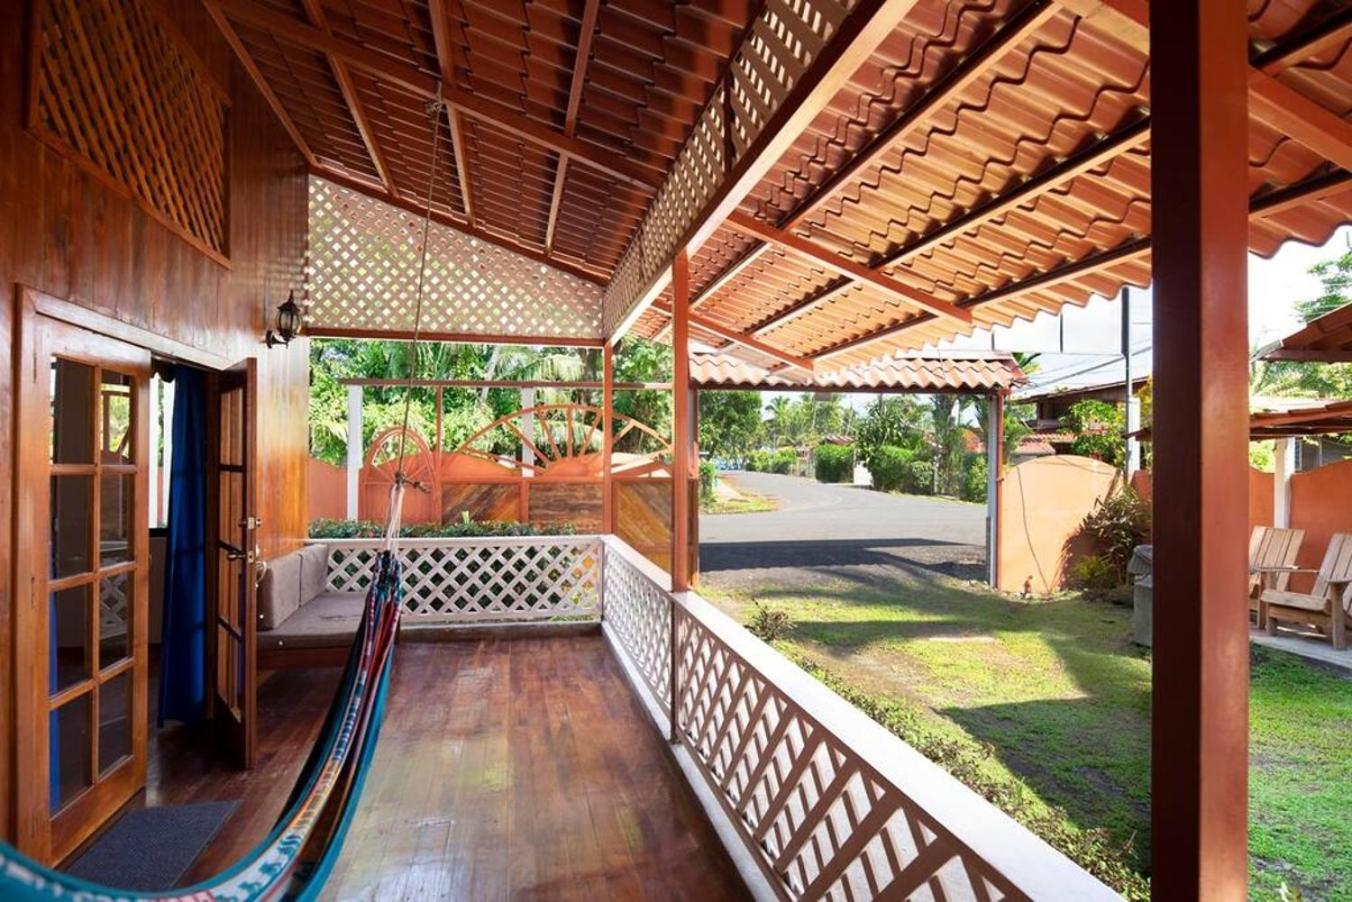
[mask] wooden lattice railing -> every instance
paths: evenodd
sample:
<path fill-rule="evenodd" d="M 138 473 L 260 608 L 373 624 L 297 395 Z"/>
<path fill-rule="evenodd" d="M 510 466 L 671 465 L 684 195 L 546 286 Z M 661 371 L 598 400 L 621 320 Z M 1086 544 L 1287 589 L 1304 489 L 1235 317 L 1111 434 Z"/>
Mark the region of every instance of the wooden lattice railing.
<path fill-rule="evenodd" d="M 658 724 L 672 733 L 687 775 L 700 782 L 765 879 L 758 889 L 783 899 L 1115 899 L 1112 891 L 696 595 L 669 593 L 664 575 L 618 539 L 606 537 L 604 630 L 613 648 L 640 685 Z M 675 682 L 675 731 L 671 731 L 673 677 Z M 673 616 L 675 620 L 674 668 L 670 653 Z"/>
<path fill-rule="evenodd" d="M 31 130 L 116 187 L 133 195 L 146 210 L 208 254 L 224 262 L 228 249 L 226 134 L 228 99 L 151 3 L 40 0 L 33 4 L 36 23 L 32 56 L 34 93 L 29 122 Z M 11 14 L 23 7 L 11 3 Z M 20 26 L 10 15 L 11 29 Z"/>
<path fill-rule="evenodd" d="M 403 565 L 404 619 L 410 623 L 505 622 L 562 619 L 598 619 L 600 615 L 602 563 L 602 542 L 598 536 L 534 536 L 528 537 L 401 539 L 398 548 Z M 333 592 L 366 592 L 371 583 L 374 565 L 383 541 L 374 539 L 323 540 L 330 550 L 326 590 Z"/>

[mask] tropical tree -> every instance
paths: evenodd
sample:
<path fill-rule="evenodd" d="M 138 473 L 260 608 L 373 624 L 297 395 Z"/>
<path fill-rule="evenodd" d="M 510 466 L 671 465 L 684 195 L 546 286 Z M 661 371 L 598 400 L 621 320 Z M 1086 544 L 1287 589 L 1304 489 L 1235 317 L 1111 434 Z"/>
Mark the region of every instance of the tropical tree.
<path fill-rule="evenodd" d="M 761 397 L 758 391 L 704 391 L 699 394 L 699 441 L 701 449 L 708 451 L 713 458 L 740 460 L 759 443 L 764 431 L 761 415 Z"/>

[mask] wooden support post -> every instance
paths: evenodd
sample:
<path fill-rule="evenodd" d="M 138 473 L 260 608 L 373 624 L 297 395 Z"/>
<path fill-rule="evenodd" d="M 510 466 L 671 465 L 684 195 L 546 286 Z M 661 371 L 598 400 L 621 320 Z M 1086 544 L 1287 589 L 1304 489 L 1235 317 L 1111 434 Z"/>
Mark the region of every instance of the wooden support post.
<path fill-rule="evenodd" d="M 1283 437 L 1275 440 L 1273 515 L 1273 526 L 1288 529 L 1291 525 L 1291 479 L 1295 472 L 1297 439 L 1293 437 Z"/>
<path fill-rule="evenodd" d="M 687 253 L 683 249 L 673 262 L 673 324 L 672 337 L 673 359 L 672 525 L 672 554 L 671 571 L 673 592 L 687 591 L 690 585 L 689 548 L 690 497 L 689 480 L 691 438 L 689 348 L 690 323 L 689 318 L 689 267 Z"/>
<path fill-rule="evenodd" d="M 354 385 L 348 387 L 348 418 L 346 488 L 346 517 L 352 520 L 359 519 L 359 475 L 363 459 L 362 436 L 362 412 L 363 387 Z"/>
<path fill-rule="evenodd" d="M 991 394 L 987 403 L 987 421 L 986 432 L 987 440 L 987 547 L 988 581 L 993 588 L 998 585 L 999 548 L 999 521 L 1002 507 L 1004 420 L 1004 392 L 998 391 Z"/>
<path fill-rule="evenodd" d="M 1154 319 L 1154 594 L 1152 726 L 1152 897 L 1158 900 L 1229 900 L 1246 898 L 1248 652 L 1247 585 L 1247 382 L 1246 261 L 1248 218 L 1247 22 L 1244 5 L 1228 0 L 1178 0 L 1150 4 L 1152 82 L 1168 89 L 1154 92 L 1152 143 Z"/>
<path fill-rule="evenodd" d="M 603 395 L 602 414 L 603 418 L 602 445 L 603 533 L 614 534 L 614 505 L 612 472 L 614 397 L 614 350 L 611 344 L 606 344 L 603 350 Z"/>

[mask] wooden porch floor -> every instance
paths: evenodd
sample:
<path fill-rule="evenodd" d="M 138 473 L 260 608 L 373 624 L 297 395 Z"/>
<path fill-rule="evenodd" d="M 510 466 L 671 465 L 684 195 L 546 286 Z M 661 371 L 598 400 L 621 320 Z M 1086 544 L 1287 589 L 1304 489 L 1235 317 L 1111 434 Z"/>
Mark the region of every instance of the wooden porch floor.
<path fill-rule="evenodd" d="M 562 638 L 516 638 L 399 646 L 380 743 L 346 845 L 323 896 L 327 899 L 604 899 L 645 898 L 714 900 L 744 898 L 746 889 L 600 635 Z"/>

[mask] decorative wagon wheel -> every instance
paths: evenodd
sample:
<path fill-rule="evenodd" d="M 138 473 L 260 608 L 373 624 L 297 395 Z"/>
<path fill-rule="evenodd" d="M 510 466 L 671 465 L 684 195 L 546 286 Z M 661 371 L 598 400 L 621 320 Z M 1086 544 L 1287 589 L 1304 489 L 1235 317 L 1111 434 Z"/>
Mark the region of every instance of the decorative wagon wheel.
<path fill-rule="evenodd" d="M 407 480 L 412 482 L 422 490 L 439 497 L 436 466 L 427 441 L 416 430 L 408 429 L 405 442 L 401 445 L 400 439 L 404 432 L 403 427 L 395 426 L 386 429 L 376 436 L 368 452 L 364 465 L 367 473 L 366 484 L 387 489 L 395 483 L 395 473 L 382 465 L 395 459 L 403 448 L 404 454 L 403 471 Z"/>
<path fill-rule="evenodd" d="M 599 407 L 577 404 L 544 404 L 521 410 L 500 418 L 469 437 L 455 450 L 454 454 L 485 460 L 507 467 L 526 469 L 541 477 L 562 463 L 602 452 L 604 436 L 604 411 Z M 612 465 L 612 473 L 623 474 L 669 460 L 671 448 L 669 440 L 648 426 L 630 417 L 617 414 L 613 418 L 618 428 L 614 433 L 613 444 L 634 432 L 641 434 L 652 450 Z M 530 453 L 531 460 L 523 461 L 493 449 L 494 442 L 502 438 L 504 433 Z"/>

